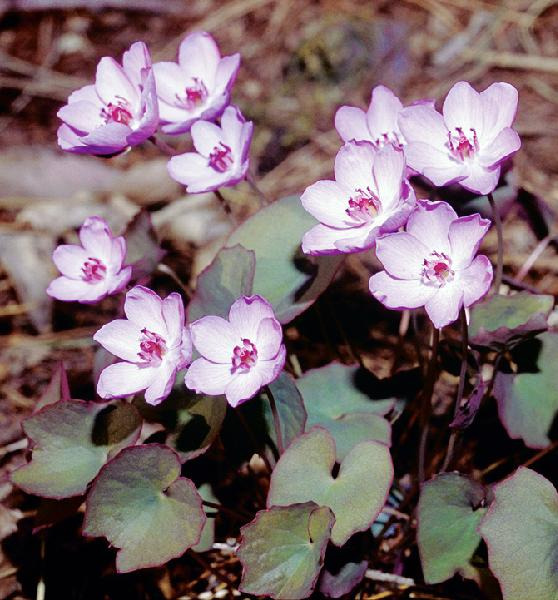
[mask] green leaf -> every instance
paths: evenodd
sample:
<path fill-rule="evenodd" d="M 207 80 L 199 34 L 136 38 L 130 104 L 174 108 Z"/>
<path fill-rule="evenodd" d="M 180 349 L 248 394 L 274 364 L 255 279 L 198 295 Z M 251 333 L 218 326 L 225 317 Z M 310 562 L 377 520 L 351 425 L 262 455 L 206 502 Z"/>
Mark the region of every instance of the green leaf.
<path fill-rule="evenodd" d="M 542 476 L 527 468 L 520 467 L 514 474 L 493 488 L 495 498 L 480 525 L 480 532 L 487 544 L 489 564 L 490 568 L 500 582 L 504 600 L 550 600 L 558 598 L 558 494 L 552 484 Z"/>
<path fill-rule="evenodd" d="M 243 566 L 243 573 L 240 589 L 244 593 L 289 600 L 297 600 L 310 596 L 318 579 L 334 518 L 330 510 L 310 502 L 281 508 L 277 507 L 258 512 L 254 520 L 241 529 L 242 540 L 237 552 Z"/>
<path fill-rule="evenodd" d="M 542 346 L 536 360 L 536 372 L 525 372 L 514 374 L 498 372 L 495 379 L 493 394 L 498 402 L 498 409 L 500 418 L 511 438 L 515 439 L 521 438 L 528 447 L 535 448 L 542 448 L 547 446 L 550 442 L 548 435 L 558 409 L 558 370 L 556 366 L 556 358 L 558 354 L 558 334 L 551 332 L 545 332 L 536 338 Z"/>
<path fill-rule="evenodd" d="M 470 561 L 480 541 L 480 536 L 477 532 L 477 526 L 487 510 L 483 506 L 485 499 L 485 493 L 482 485 L 466 477 L 453 473 L 446 473 L 438 476 L 424 484 L 421 490 L 418 508 L 418 542 L 425 582 L 430 584 L 442 582 L 450 578 L 456 573 L 466 574 L 470 572 Z"/>
<path fill-rule="evenodd" d="M 127 226 L 124 235 L 126 242 L 126 251 L 125 264 L 133 267 L 132 277 L 135 281 L 149 276 L 154 272 L 165 253 L 160 247 L 157 236 L 152 224 L 150 215 L 146 210 L 142 210 L 133 218 Z"/>
<path fill-rule="evenodd" d="M 49 404 L 23 422 L 24 433 L 34 442 L 31 462 L 12 473 L 12 481 L 27 492 L 49 498 L 63 498 L 83 494 L 111 454 L 137 441 L 142 420 L 134 407 L 122 400 L 110 405 L 86 402 L 79 400 L 71 400 Z"/>
<path fill-rule="evenodd" d="M 363 441 L 374 440 L 390 445 L 391 439 L 391 427 L 383 417 L 394 405 L 395 401 L 391 399 L 374 401 L 356 387 L 355 381 L 358 367 L 333 363 L 324 367 L 308 371 L 296 383 L 303 397 L 308 415 L 307 428 L 317 425 L 323 426 L 334 436 L 338 459 L 342 460 L 355 445 Z"/>
<path fill-rule="evenodd" d="M 193 321 L 207 315 L 215 315 L 227 318 L 230 307 L 236 299 L 244 295 L 251 295 L 253 284 L 256 258 L 254 252 L 238 244 L 233 247 L 221 249 L 212 262 L 197 278 L 196 291 L 187 308 L 188 321 Z"/>
<path fill-rule="evenodd" d="M 112 546 L 120 549 L 115 560 L 118 572 L 129 572 L 137 569 L 160 565 L 183 554 L 186 550 L 199 542 L 206 519 L 201 498 L 192 482 L 180 476 L 181 465 L 177 455 L 167 446 L 153 444 L 131 447 L 122 451 L 101 470 L 88 495 L 83 531 L 86 536 L 94 537 L 105 536 Z"/>
<path fill-rule="evenodd" d="M 191 548 L 195 552 L 202 553 L 211 550 L 215 539 L 215 509 L 203 506 L 206 516 L 206 521 L 203 528 L 199 542 Z M 198 488 L 198 492 L 203 501 L 218 503 L 218 499 L 214 496 L 211 485 L 209 483 L 205 483 Z"/>
<path fill-rule="evenodd" d="M 289 196 L 281 199 L 259 211 L 234 231 L 227 242 L 229 247 L 239 244 L 255 252 L 256 258 L 256 266 L 253 289 L 253 294 L 260 294 L 272 304 L 279 322 L 286 323 L 308 308 L 327 287 L 344 258 L 338 255 L 314 257 L 304 255 L 300 248 L 301 240 L 304 233 L 317 223 L 303 208 L 297 196 Z"/>
<path fill-rule="evenodd" d="M 472 344 L 491 347 L 498 349 L 507 346 L 513 345 L 525 337 L 547 329 L 547 319 L 553 307 L 554 299 L 552 295 L 537 295 L 526 292 L 520 292 L 511 296 L 497 295 L 492 296 L 475 305 L 472 310 L 469 337 Z"/>
<path fill-rule="evenodd" d="M 341 462 L 336 455 L 335 440 L 325 428 L 315 427 L 291 443 L 278 462 L 272 474 L 267 502 L 268 507 L 311 501 L 321 506 L 328 506 L 334 513 L 336 522 L 333 527 L 331 539 L 336 546 L 342 546 L 353 533 L 367 529 L 379 514 L 384 506 L 393 478 L 393 467 L 389 449 L 386 445 L 372 441 L 362 442 L 353 448 Z M 340 462 L 339 472 L 335 478 L 331 472 L 336 462 Z"/>

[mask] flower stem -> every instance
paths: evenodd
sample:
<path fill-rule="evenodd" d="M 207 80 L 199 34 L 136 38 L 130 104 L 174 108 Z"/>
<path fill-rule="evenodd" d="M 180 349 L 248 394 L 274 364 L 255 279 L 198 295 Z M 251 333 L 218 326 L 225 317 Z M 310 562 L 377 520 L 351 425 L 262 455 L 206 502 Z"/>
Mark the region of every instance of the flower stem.
<path fill-rule="evenodd" d="M 493 194 L 489 193 L 487 197 L 490 204 L 497 232 L 498 244 L 497 267 L 494 282 L 495 288 L 495 292 L 498 293 L 502 283 L 503 271 L 503 230 L 501 217 L 494 200 Z"/>
<path fill-rule="evenodd" d="M 222 206 L 226 214 L 230 217 L 231 217 L 232 213 L 229 203 L 227 201 L 220 191 L 221 190 L 214 190 L 214 193 L 217 198 Z"/>
<path fill-rule="evenodd" d="M 175 156 L 181 153 L 174 148 L 163 140 L 154 135 L 148 138 L 162 153 L 168 156 Z"/>
<path fill-rule="evenodd" d="M 429 429 L 429 420 L 432 408 L 431 404 L 434 387 L 437 376 L 437 359 L 439 338 L 440 332 L 437 328 L 433 328 L 432 333 L 431 353 L 426 375 L 425 385 L 423 391 L 421 413 L 421 436 L 419 446 L 418 479 L 421 484 L 425 478 L 425 464 L 426 446 Z"/>
<path fill-rule="evenodd" d="M 277 449 L 279 453 L 279 458 L 284 452 L 284 448 L 279 415 L 274 397 L 269 385 L 265 385 L 265 390 L 269 400 L 274 423 L 275 434 L 277 445 Z"/>
<path fill-rule="evenodd" d="M 269 203 L 265 195 L 256 183 L 255 179 L 252 174 L 248 173 L 246 175 L 246 180 L 252 189 L 256 194 L 258 196 L 260 207 L 268 205 Z"/>
<path fill-rule="evenodd" d="M 468 364 L 468 328 L 465 309 L 463 306 L 460 312 L 460 319 L 462 339 L 462 359 L 460 373 L 457 396 L 454 411 L 454 419 L 457 414 L 461 406 L 463 398 Z M 446 472 L 451 463 L 455 447 L 455 443 L 457 439 L 458 431 L 454 430 L 450 435 L 445 458 L 442 466 L 440 472 Z"/>

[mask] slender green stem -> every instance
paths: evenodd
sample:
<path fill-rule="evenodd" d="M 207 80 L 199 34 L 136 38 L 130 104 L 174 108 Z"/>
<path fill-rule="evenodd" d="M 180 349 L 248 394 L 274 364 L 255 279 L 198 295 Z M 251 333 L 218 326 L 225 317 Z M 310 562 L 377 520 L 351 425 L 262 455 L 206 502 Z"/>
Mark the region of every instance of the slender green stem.
<path fill-rule="evenodd" d="M 432 333 L 431 353 L 426 375 L 424 388 L 422 394 L 421 421 L 421 436 L 419 446 L 418 477 L 421 484 L 425 478 L 425 464 L 426 448 L 429 429 L 429 420 L 432 409 L 432 397 L 438 369 L 437 359 L 440 330 L 433 328 Z"/>
<path fill-rule="evenodd" d="M 462 404 L 465 386 L 468 364 L 468 328 L 465 309 L 463 306 L 460 312 L 460 319 L 462 339 L 462 359 L 460 373 L 457 396 L 454 411 L 454 419 L 458 412 Z M 445 458 L 442 466 L 440 472 L 446 472 L 452 461 L 456 441 L 459 432 L 455 430 L 450 435 Z"/>
<path fill-rule="evenodd" d="M 269 386 L 265 386 L 265 390 L 267 394 L 269 400 L 274 422 L 275 435 L 277 444 L 277 448 L 280 456 L 284 453 L 284 449 L 283 440 L 281 429 L 280 420 L 275 400 L 272 392 Z"/>
<path fill-rule="evenodd" d="M 180 154 L 180 152 L 168 144 L 163 140 L 154 135 L 148 138 L 163 154 L 171 157 Z"/>
<path fill-rule="evenodd" d="M 217 198 L 222 206 L 226 214 L 230 217 L 231 217 L 232 213 L 230 206 L 228 202 L 219 190 L 214 190 L 214 193 Z"/>
<path fill-rule="evenodd" d="M 496 226 L 498 243 L 497 265 L 495 278 L 494 281 L 495 292 L 498 293 L 502 283 L 503 273 L 503 229 L 501 217 L 494 200 L 492 193 L 488 193 L 488 200 L 492 210 L 494 221 Z"/>
<path fill-rule="evenodd" d="M 273 469 L 266 455 L 265 448 L 260 449 L 260 445 L 244 416 L 241 409 L 237 407 L 234 409 L 234 413 L 237 417 L 242 427 L 243 427 L 251 442 L 255 452 L 260 456 L 264 462 L 270 475 Z"/>
<path fill-rule="evenodd" d="M 222 504 L 204 500 L 202 500 L 202 504 L 207 507 L 226 513 L 244 522 L 247 519 L 251 519 L 251 515 L 249 513 L 236 509 L 232 509 L 222 505 Z"/>

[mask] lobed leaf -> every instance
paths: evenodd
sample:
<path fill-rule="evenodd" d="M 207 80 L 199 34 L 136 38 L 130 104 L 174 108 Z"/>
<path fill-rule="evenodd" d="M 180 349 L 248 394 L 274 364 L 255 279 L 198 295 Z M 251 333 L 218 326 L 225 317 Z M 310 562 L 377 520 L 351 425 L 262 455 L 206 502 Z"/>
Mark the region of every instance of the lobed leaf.
<path fill-rule="evenodd" d="M 187 320 L 191 322 L 207 315 L 216 315 L 226 318 L 230 308 L 234 301 L 241 296 L 252 294 L 256 260 L 254 252 L 238 244 L 232 247 L 221 249 L 211 263 L 197 278 L 196 291 L 187 308 Z"/>
<path fill-rule="evenodd" d="M 285 507 L 274 507 L 259 512 L 251 523 L 241 528 L 242 539 L 237 554 L 243 566 L 243 573 L 240 588 L 242 592 L 279 599 L 296 600 L 310 596 L 318 579 L 334 519 L 331 509 L 309 502 Z"/>
<path fill-rule="evenodd" d="M 372 441 L 362 442 L 353 448 L 341 462 L 336 455 L 335 441 L 330 433 L 324 428 L 318 426 L 294 440 L 279 460 L 272 474 L 267 502 L 268 507 L 312 501 L 321 506 L 328 506 L 334 512 L 335 520 L 330 540 L 337 546 L 343 545 L 353 533 L 367 529 L 379 514 L 384 506 L 393 478 L 393 467 L 389 450 L 386 445 Z M 336 462 L 340 462 L 338 475 L 334 477 L 331 472 Z"/>
<path fill-rule="evenodd" d="M 273 305 L 276 316 L 281 323 L 287 323 L 308 308 L 327 287 L 331 281 L 344 257 L 338 255 L 314 257 L 303 255 L 300 246 L 303 234 L 317 222 L 304 210 L 298 196 L 289 196 L 278 200 L 257 212 L 234 231 L 227 242 L 229 248 L 239 243 L 246 248 L 255 252 L 256 264 L 253 285 L 253 293 L 262 295 Z"/>
<path fill-rule="evenodd" d="M 83 530 L 84 535 L 94 537 L 106 537 L 110 544 L 119 549 L 116 559 L 117 570 L 121 573 L 163 564 L 171 559 L 179 556 L 199 542 L 206 519 L 201 497 L 191 481 L 180 476 L 181 464 L 175 452 L 167 446 L 153 444 L 131 447 L 122 451 L 102 469 L 89 491 Z"/>
<path fill-rule="evenodd" d="M 541 475 L 521 466 L 514 474 L 494 487 L 494 500 L 482 521 L 479 530 L 488 547 L 488 556 L 490 568 L 500 582 L 504 600 L 549 600 L 558 598 L 558 493 L 551 483 Z"/>
<path fill-rule="evenodd" d="M 141 419 L 135 408 L 123 400 L 109 405 L 90 403 L 79 400 L 63 400 L 52 404 L 48 404 L 23 422 L 23 431 L 34 443 L 31 462 L 13 472 L 11 476 L 13 482 L 27 492 L 49 498 L 64 498 L 83 494 L 109 457 L 124 447 L 134 443 L 139 436 Z"/>
<path fill-rule="evenodd" d="M 307 371 L 296 383 L 303 397 L 308 414 L 307 429 L 317 424 L 325 427 L 333 436 L 335 440 L 338 460 L 342 460 L 354 446 L 363 441 L 375 440 L 389 445 L 391 441 L 391 425 L 382 417 L 396 404 L 393 399 L 374 401 L 356 387 L 355 380 L 359 367 L 332 363 L 324 367 Z"/>
<path fill-rule="evenodd" d="M 455 473 L 444 473 L 423 484 L 418 505 L 418 527 L 417 538 L 425 582 L 430 584 L 442 582 L 450 578 L 456 573 L 467 575 L 471 570 L 470 561 L 481 539 L 477 531 L 478 524 L 486 512 L 484 505 L 485 493 L 483 486 L 468 478 Z"/>
<path fill-rule="evenodd" d="M 558 410 L 558 371 L 556 367 L 556 358 L 558 354 L 558 334 L 553 332 L 546 332 L 537 337 L 541 347 L 536 362 L 536 368 L 535 372 L 508 373 L 498 372 L 495 379 L 493 393 L 498 402 L 498 409 L 500 418 L 511 438 L 515 439 L 521 438 L 528 447 L 535 448 L 542 448 L 550 444 L 549 433 Z"/>
<path fill-rule="evenodd" d="M 507 346 L 513 345 L 525 337 L 546 330 L 548 317 L 553 307 L 554 299 L 552 295 L 538 295 L 527 292 L 520 292 L 511 296 L 493 295 L 475 305 L 471 311 L 469 336 L 471 343 L 475 345 L 492 347 L 498 349 Z"/>

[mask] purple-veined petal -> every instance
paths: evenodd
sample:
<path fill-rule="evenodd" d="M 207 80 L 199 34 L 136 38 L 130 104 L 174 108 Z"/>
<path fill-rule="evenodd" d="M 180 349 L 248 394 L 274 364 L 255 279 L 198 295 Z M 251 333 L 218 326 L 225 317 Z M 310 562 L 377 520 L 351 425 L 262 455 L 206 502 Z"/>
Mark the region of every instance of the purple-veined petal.
<path fill-rule="evenodd" d="M 346 188 L 342 187 L 335 181 L 322 180 L 315 183 L 308 187 L 301 196 L 301 200 L 302 204 L 307 211 L 323 224 L 338 228 L 344 228 L 352 226 L 355 222 L 345 212 L 348 207 L 348 202 L 349 198 Z"/>
<path fill-rule="evenodd" d="M 353 230 L 347 229 L 340 229 L 332 228 L 322 224 L 318 224 L 304 234 L 302 241 L 302 249 L 304 253 L 311 255 L 319 255 L 340 254 L 343 252 L 337 248 L 335 244 L 341 237 L 346 237 Z"/>
<path fill-rule="evenodd" d="M 100 344 L 111 353 L 124 361 L 133 362 L 140 362 L 138 356 L 140 348 L 140 341 L 142 337 L 141 328 L 136 324 L 126 319 L 116 319 L 106 324 L 94 334 L 93 339 Z"/>
<path fill-rule="evenodd" d="M 275 380 L 279 375 L 283 369 L 285 363 L 286 353 L 286 349 L 284 345 L 281 345 L 277 354 L 272 360 L 258 360 L 255 369 L 257 370 L 263 385 L 267 385 Z"/>
<path fill-rule="evenodd" d="M 123 70 L 131 82 L 139 88 L 139 86 L 143 85 L 142 75 L 144 70 L 151 68 L 151 59 L 149 51 L 145 43 L 141 42 L 134 42 L 127 51 L 123 52 L 122 62 Z"/>
<path fill-rule="evenodd" d="M 141 329 L 146 329 L 150 332 L 160 334 L 165 340 L 168 334 L 165 322 L 162 316 L 162 300 L 155 292 L 143 286 L 135 286 L 126 295 L 124 306 L 124 311 L 127 318 Z"/>
<path fill-rule="evenodd" d="M 459 311 L 463 303 L 463 297 L 464 293 L 462 285 L 458 278 L 437 289 L 435 294 L 425 305 L 425 309 L 434 326 L 439 329 L 457 320 L 459 315 Z"/>
<path fill-rule="evenodd" d="M 115 274 L 110 277 L 110 281 L 108 281 L 107 294 L 113 294 L 120 291 L 127 285 L 131 278 L 132 272 L 132 266 L 127 266 L 129 267 L 125 267 Z"/>
<path fill-rule="evenodd" d="M 416 209 L 410 215 L 405 230 L 419 240 L 432 251 L 443 253 L 450 255 L 449 233 L 449 229 L 451 222 L 457 219 L 457 215 L 451 206 L 444 202 L 427 202 L 423 201 L 418 204 Z"/>
<path fill-rule="evenodd" d="M 236 52 L 236 54 L 222 58 L 219 62 L 217 67 L 215 79 L 215 89 L 216 93 L 224 93 L 222 92 L 230 93 L 238 72 L 240 64 L 240 54 Z"/>
<path fill-rule="evenodd" d="M 501 130 L 512 126 L 516 114 L 518 102 L 518 93 L 515 87 L 505 82 L 496 82 L 480 93 L 483 110 L 484 125 L 483 138 L 484 143 L 490 143 L 499 134 Z"/>
<path fill-rule="evenodd" d="M 86 135 L 80 138 L 82 143 L 89 147 L 87 152 L 100 155 L 115 154 L 127 148 L 129 144 L 128 137 L 132 131 L 130 127 L 122 123 L 112 121 L 97 128 Z"/>
<path fill-rule="evenodd" d="M 477 163 L 472 163 L 470 169 L 468 176 L 459 182 L 461 186 L 473 192 L 480 194 L 487 194 L 493 191 L 497 185 L 499 180 L 501 169 L 499 166 L 488 170 Z"/>
<path fill-rule="evenodd" d="M 257 368 L 252 368 L 247 373 L 236 373 L 227 385 L 225 389 L 225 393 L 227 401 L 232 407 L 236 407 L 244 401 L 253 397 L 263 385 L 260 375 Z"/>
<path fill-rule="evenodd" d="M 247 123 L 240 111 L 236 106 L 231 105 L 226 107 L 221 117 L 221 129 L 224 142 L 232 149 L 234 156 L 240 155 L 242 151 L 242 147 L 241 140 L 243 132 L 243 126 Z"/>
<path fill-rule="evenodd" d="M 192 363 L 187 372 L 185 378 L 185 384 L 187 388 L 193 390 L 198 393 L 203 393 L 211 395 L 225 394 L 225 389 L 233 376 L 231 372 L 231 364 L 212 363 L 204 358 L 199 358 Z"/>
<path fill-rule="evenodd" d="M 361 190 L 366 191 L 368 187 L 375 191 L 375 183 L 372 172 L 372 169 L 376 154 L 374 147 L 368 142 L 347 142 L 338 152 L 335 159 L 335 178 L 337 182 L 353 192 L 357 190 Z"/>
<path fill-rule="evenodd" d="M 468 268 L 461 272 L 460 277 L 464 293 L 464 306 L 468 307 L 481 298 L 487 293 L 491 285 L 493 277 L 493 268 L 488 258 L 482 254 L 476 257 Z"/>
<path fill-rule="evenodd" d="M 233 354 L 233 350 L 241 341 L 242 337 L 248 337 L 239 335 L 227 320 L 220 317 L 211 315 L 203 317 L 190 325 L 190 330 L 193 344 L 201 355 L 212 362 L 226 364 L 230 369 Z"/>
<path fill-rule="evenodd" d="M 111 239 L 111 247 L 110 262 L 112 267 L 117 270 L 121 267 L 124 261 L 126 252 L 126 242 L 124 237 L 121 236 Z"/>
<path fill-rule="evenodd" d="M 257 339 L 258 329 L 262 320 L 269 318 L 275 318 L 272 306 L 265 299 L 258 295 L 239 297 L 231 306 L 228 317 L 232 328 L 236 335 L 242 338 L 248 338 L 252 343 Z"/>
<path fill-rule="evenodd" d="M 431 145 L 429 142 L 410 142 L 405 146 L 404 150 L 408 166 L 417 172 L 422 174 L 436 186 L 443 186 L 460 180 L 467 176 L 469 170 L 465 164 L 451 158 L 448 150 L 444 147 Z"/>
<path fill-rule="evenodd" d="M 159 109 L 156 92 L 154 75 L 151 68 L 144 80 L 141 98 L 141 117 L 139 123 L 137 123 L 134 129 L 127 137 L 127 143 L 131 146 L 141 143 L 153 135 L 157 130 L 159 123 Z"/>
<path fill-rule="evenodd" d="M 153 70 L 155 77 L 157 91 L 157 95 L 164 101 L 173 107 L 179 102 L 179 98 L 185 95 L 185 90 L 191 80 L 181 67 L 176 62 L 158 62 L 153 65 Z M 187 114 L 186 108 L 180 108 L 181 114 Z"/>
<path fill-rule="evenodd" d="M 205 32 L 196 32 L 187 36 L 180 44 L 178 55 L 178 62 L 182 69 L 186 70 L 191 77 L 198 77 L 204 80 L 209 87 L 213 87 L 215 75 L 220 58 L 220 53 L 216 44 L 211 35 Z"/>
<path fill-rule="evenodd" d="M 483 103 L 482 105 L 480 94 L 474 90 L 470 84 L 462 81 L 455 84 L 450 90 L 447 95 L 443 105 L 443 113 L 445 124 L 450 131 L 460 127 L 467 136 L 474 129 L 478 137 L 482 139 L 484 132 Z"/>
<path fill-rule="evenodd" d="M 75 129 L 85 133 L 89 132 L 105 124 L 105 120 L 101 114 L 100 106 L 87 101 L 76 101 L 65 105 L 58 110 L 57 116 L 63 121 Z"/>
<path fill-rule="evenodd" d="M 167 164 L 167 168 L 170 175 L 174 180 L 187 186 L 200 178 L 200 172 L 206 173 L 209 168 L 207 159 L 196 152 L 190 152 L 172 157 Z"/>
<path fill-rule="evenodd" d="M 436 292 L 437 288 L 423 284 L 421 280 L 408 280 L 396 279 L 392 277 L 385 271 L 382 271 L 373 275 L 369 281 L 369 289 L 373 296 L 387 307 L 391 309 L 400 309 L 398 310 L 418 308 L 425 305 Z"/>
<path fill-rule="evenodd" d="M 359 252 L 373 247 L 381 227 L 375 225 L 373 221 L 360 226 L 349 229 L 339 230 L 340 236 L 335 242 L 335 247 L 344 253 L 350 253 Z"/>
<path fill-rule="evenodd" d="M 68 100 L 68 104 L 80 101 L 86 101 L 98 106 L 99 106 L 99 111 L 103 105 L 103 104 L 96 91 L 95 85 L 91 84 L 75 90 L 69 95 Z"/>
<path fill-rule="evenodd" d="M 403 151 L 394 149 L 390 144 L 378 151 L 374 159 L 373 172 L 379 197 L 382 203 L 382 208 L 384 205 L 390 205 L 398 200 L 401 195 L 402 183 L 405 172 L 406 163 Z"/>
<path fill-rule="evenodd" d="M 414 142 L 425 143 L 437 148 L 442 149 L 446 146 L 448 139 L 448 130 L 441 115 L 431 106 L 427 104 L 418 104 L 404 108 L 400 113 L 398 119 L 399 128 L 408 143 Z"/>
<path fill-rule="evenodd" d="M 101 299 L 106 296 L 106 287 L 104 283 L 93 285 L 79 279 L 72 279 L 62 276 L 53 280 L 49 285 L 46 291 L 48 295 L 62 301 L 75 301 L 87 303 L 94 302 Z"/>
<path fill-rule="evenodd" d="M 86 252 L 93 256 L 102 260 L 103 262 L 110 263 L 112 255 L 112 237 L 110 229 L 105 220 L 99 217 L 88 217 L 84 222 L 79 232 L 79 237 L 82 245 Z"/>
<path fill-rule="evenodd" d="M 281 324 L 274 318 L 265 318 L 260 322 L 254 342 L 258 353 L 258 361 L 263 360 L 265 361 L 270 360 L 276 357 L 279 351 L 283 338 Z"/>
<path fill-rule="evenodd" d="M 158 367 L 142 366 L 137 364 L 125 362 L 120 362 L 107 367 L 102 371 L 97 384 L 97 393 L 101 398 L 106 399 L 122 397 L 134 394 L 149 387 L 157 376 Z"/>
<path fill-rule="evenodd" d="M 150 385 L 146 388 L 145 399 L 148 404 L 157 405 L 161 403 L 170 393 L 175 381 L 177 369 L 175 364 L 164 360 L 163 362 L 157 370 L 156 375 Z"/>
<path fill-rule="evenodd" d="M 123 99 L 129 102 L 136 109 L 139 103 L 139 96 L 136 89 L 123 69 L 113 58 L 108 57 L 104 57 L 98 62 L 95 87 L 99 96 L 105 104 L 112 103 L 118 104 Z"/>
<path fill-rule="evenodd" d="M 388 88 L 382 85 L 374 87 L 371 95 L 371 99 L 367 114 L 367 118 L 368 128 L 374 140 L 379 139 L 386 133 L 394 132 L 399 133 L 398 120 L 398 116 L 403 107 L 402 103 L 396 95 Z"/>
<path fill-rule="evenodd" d="M 430 253 L 429 248 L 411 234 L 406 232 L 399 232 L 387 235 L 377 240 L 376 245 L 376 255 L 383 265 L 388 274 L 399 279 L 417 280 L 421 277 L 424 265 L 424 260 Z"/>
<path fill-rule="evenodd" d="M 477 252 L 481 241 L 488 230 L 491 223 L 488 219 L 484 219 L 478 214 L 475 214 L 458 218 L 451 223 L 449 229 L 449 238 L 451 249 L 452 269 L 463 269 L 469 266 Z"/>
<path fill-rule="evenodd" d="M 491 144 L 481 150 L 478 160 L 481 166 L 488 167 L 492 167 L 497 165 L 521 148 L 521 141 L 518 134 L 512 128 L 504 128 L 497 135 Z"/>
<path fill-rule="evenodd" d="M 358 141 L 363 140 L 373 141 L 369 131 L 365 112 L 359 108 L 348 106 L 343 106 L 337 110 L 335 117 L 335 128 L 343 141 L 346 142 L 354 140 Z"/>
<path fill-rule="evenodd" d="M 168 334 L 167 342 L 173 346 L 178 343 L 179 343 L 182 338 L 185 322 L 183 301 L 179 293 L 173 292 L 166 297 L 162 302 L 162 314 Z"/>
<path fill-rule="evenodd" d="M 223 132 L 220 127 L 213 123 L 206 121 L 198 121 L 192 125 L 191 130 L 192 139 L 197 152 L 206 157 L 208 157 L 213 152 L 214 148 L 218 147 L 224 140 Z"/>
<path fill-rule="evenodd" d="M 81 246 L 73 245 L 60 245 L 54 250 L 52 259 L 61 274 L 67 277 L 81 280 L 83 273 L 82 268 L 89 255 Z"/>

